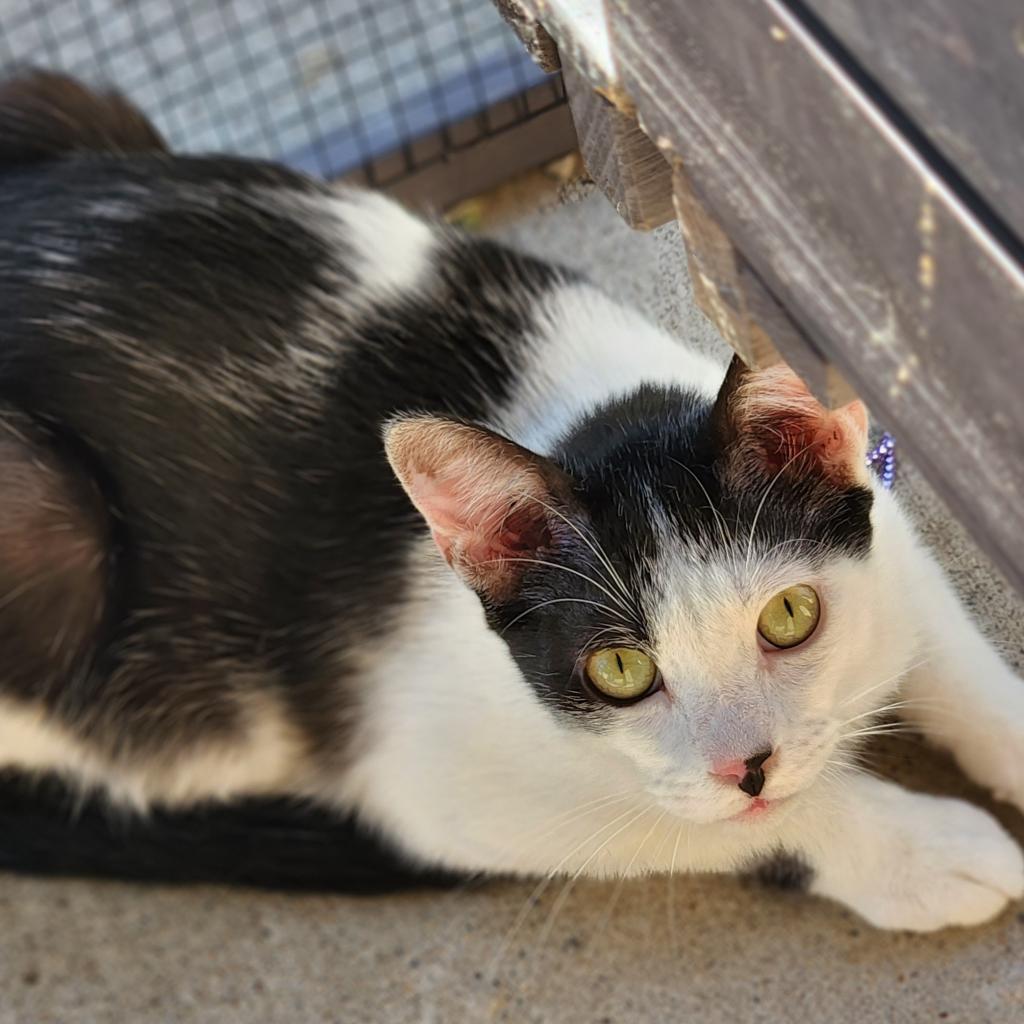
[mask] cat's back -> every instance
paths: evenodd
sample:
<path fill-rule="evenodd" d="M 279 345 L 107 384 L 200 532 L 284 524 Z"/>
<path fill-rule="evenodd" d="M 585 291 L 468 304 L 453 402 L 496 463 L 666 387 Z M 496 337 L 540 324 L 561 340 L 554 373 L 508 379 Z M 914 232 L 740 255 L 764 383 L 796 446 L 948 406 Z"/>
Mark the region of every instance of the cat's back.
<path fill-rule="evenodd" d="M 272 428 L 276 403 L 290 429 L 323 413 L 324 401 L 341 378 L 362 383 L 346 395 L 375 420 L 404 404 L 485 417 L 523 363 L 520 353 L 532 314 L 530 301 L 560 276 L 558 271 L 488 242 L 471 240 L 437 228 L 380 195 L 353 189 L 333 189 L 271 164 L 223 157 L 84 153 L 25 167 L 0 167 L 0 296 L 6 319 L 0 391 L 18 394 L 40 411 L 72 403 L 79 382 L 100 377 L 113 395 L 131 390 L 137 404 L 154 391 L 164 416 L 168 390 L 196 412 L 207 398 Z"/>
<path fill-rule="evenodd" d="M 0 87 L 0 303 L 6 318 L 0 345 L 0 455 L 6 470 L 38 475 L 70 516 L 56 525 L 82 550 L 77 576 L 68 575 L 26 615 L 0 617 L 0 633 L 21 636 L 28 620 L 38 626 L 17 673 L 0 694 L 37 702 L 92 742 L 122 743 L 126 717 L 136 716 L 132 744 L 159 747 L 180 730 L 199 735 L 234 727 L 254 694 L 277 693 L 312 745 L 335 736 L 346 658 L 401 610 L 409 553 L 424 531 L 383 457 L 381 424 L 396 412 L 429 410 L 486 422 L 518 385 L 533 311 L 529 300 L 559 278 L 559 272 L 488 243 L 466 240 L 430 226 L 379 195 L 327 187 L 259 161 L 169 155 L 148 128 L 122 124 L 111 102 L 44 75 L 13 96 Z M 41 545 L 54 524 L 34 515 L 25 519 L 21 544 Z M 20 587 L 33 567 L 5 562 L 0 550 L 0 574 L 8 589 Z M 74 650 L 43 653 L 53 629 L 76 638 Z M 79 491 L 99 494 L 87 513 L 69 504 Z"/>

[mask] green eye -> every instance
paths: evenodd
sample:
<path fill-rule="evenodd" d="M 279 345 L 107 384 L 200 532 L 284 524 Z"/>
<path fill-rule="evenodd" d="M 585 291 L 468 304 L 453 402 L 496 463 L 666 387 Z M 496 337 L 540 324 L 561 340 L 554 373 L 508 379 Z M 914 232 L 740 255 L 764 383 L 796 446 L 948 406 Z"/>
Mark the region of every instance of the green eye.
<path fill-rule="evenodd" d="M 657 667 L 650 657 L 638 650 L 630 648 L 609 648 L 599 650 L 589 656 L 586 663 L 586 673 L 592 685 L 604 695 L 617 700 L 635 700 L 649 692 L 657 679 Z"/>
<path fill-rule="evenodd" d="M 792 648 L 805 642 L 814 632 L 820 617 L 820 603 L 817 593 L 810 586 L 801 584 L 784 589 L 772 597 L 762 610 L 758 620 L 758 632 L 768 643 L 777 648 Z"/>

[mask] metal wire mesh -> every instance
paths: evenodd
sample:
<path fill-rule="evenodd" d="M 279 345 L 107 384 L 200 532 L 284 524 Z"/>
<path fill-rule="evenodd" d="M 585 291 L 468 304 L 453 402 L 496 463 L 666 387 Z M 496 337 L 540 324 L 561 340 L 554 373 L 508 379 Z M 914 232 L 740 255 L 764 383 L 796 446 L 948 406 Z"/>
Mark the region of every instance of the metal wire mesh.
<path fill-rule="evenodd" d="M 373 181 L 378 157 L 398 153 L 402 160 L 388 162 L 393 179 L 547 110 L 565 99 L 559 82 L 537 70 L 488 0 L 0 0 L 0 65 L 6 70 L 28 64 L 71 73 L 89 82 L 115 85 L 151 116 L 175 150 L 186 152 L 221 151 L 280 160 L 298 169 L 330 178 L 361 167 Z M 512 99 L 513 118 L 496 125 L 489 108 Z M 438 142 L 430 147 L 415 146 L 414 141 L 437 134 Z"/>

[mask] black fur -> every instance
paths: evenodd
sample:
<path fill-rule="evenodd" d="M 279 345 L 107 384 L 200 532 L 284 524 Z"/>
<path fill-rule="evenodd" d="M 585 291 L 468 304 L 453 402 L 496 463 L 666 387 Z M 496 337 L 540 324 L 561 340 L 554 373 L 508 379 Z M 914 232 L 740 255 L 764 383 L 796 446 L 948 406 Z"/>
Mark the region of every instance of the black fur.
<path fill-rule="evenodd" d="M 40 651 L 66 625 L 67 587 L 37 594 L 19 664 L 0 674 L 0 695 L 39 707 L 108 763 L 126 767 L 239 737 L 248 708 L 262 696 L 285 708 L 313 765 L 327 774 L 346 762 L 354 717 L 352 650 L 386 634 L 407 586 L 410 555 L 426 529 L 385 461 L 380 430 L 395 413 L 421 412 L 492 425 L 523 374 L 537 305 L 568 274 L 486 242 L 444 237 L 425 285 L 358 311 L 346 299 L 359 272 L 346 240 L 323 228 L 330 193 L 321 185 L 272 165 L 235 159 L 170 157 L 124 101 L 79 94 L 48 81 L 0 92 L 0 426 L 29 420 L 29 449 L 42 443 L 78 489 L 102 497 L 95 515 L 60 524 L 93 532 L 104 549 L 95 615 L 71 671 L 55 673 Z M 729 476 L 728 406 L 676 389 L 650 386 L 592 413 L 562 440 L 551 458 L 568 483 L 556 500 L 566 517 L 542 535 L 559 563 L 615 587 L 588 540 L 599 544 L 632 594 L 656 595 L 660 582 L 652 567 L 664 538 L 653 513 L 699 555 L 724 543 L 712 505 L 744 544 L 764 490 Z M 14 779 L 0 805 L 0 864 L 49 871 L 93 872 L 174 880 L 243 880 L 252 884 L 379 887 L 402 866 L 348 822 L 272 800 L 116 823 L 92 800 L 72 824 L 66 796 L 52 781 L 36 791 Z M 650 629 L 645 602 L 628 600 L 610 621 L 605 590 L 569 573 L 531 564 L 512 593 L 484 602 L 487 616 L 541 696 L 559 710 L 598 723 L 607 704 L 585 687 L 579 663 L 597 630 L 621 643 L 644 644 Z M 807 537 L 809 557 L 862 554 L 870 540 L 869 492 L 791 473 L 774 485 L 757 521 L 756 542 Z M 32 568 L 0 556 L 7 589 L 32 585 Z"/>
<path fill-rule="evenodd" d="M 4 653 L 20 662 L 0 674 L 0 694 L 38 706 L 103 757 L 123 766 L 231 739 L 243 728 L 245 709 L 263 693 L 286 706 L 312 761 L 327 772 L 345 760 L 351 717 L 345 682 L 347 650 L 384 632 L 406 586 L 408 553 L 426 530 L 383 459 L 381 424 L 397 411 L 429 411 L 472 420 L 486 418 L 516 380 L 534 297 L 565 274 L 485 242 L 441 241 L 431 285 L 354 316 L 345 296 L 355 274 L 344 239 L 321 229 L 326 188 L 271 164 L 225 158 L 170 158 L 143 117 L 121 98 L 93 94 L 60 77 L 37 75 L 0 88 L 0 307 L 5 311 L 0 367 L 0 425 L 11 429 L 25 417 L 32 440 L 47 438 L 73 482 L 84 477 L 101 495 L 103 598 L 73 672 L 52 673 L 41 652 L 61 631 L 68 586 L 36 593 L 31 617 L 6 610 L 8 626 L 34 631 Z M 163 814 L 108 830 L 101 804 L 91 801 L 72 827 L 63 799 L 43 799 L 38 808 L 16 787 L 7 794 L 4 864 L 34 869 L 130 874 L 133 855 L 146 877 L 232 877 L 281 885 L 296 819 L 291 811 L 259 866 L 242 871 L 229 855 L 251 830 L 265 839 L 285 804 L 258 802 L 182 815 Z M 339 873 L 374 874 L 358 864 L 368 848 L 352 827 L 309 810 L 308 849 L 326 857 L 330 835 Z M 36 566 L 0 559 L 8 592 L 32 591 Z M 314 380 L 285 365 L 292 345 L 323 355 Z"/>
<path fill-rule="evenodd" d="M 0 774 L 0 869 L 50 876 L 92 876 L 165 883 L 221 883 L 279 890 L 343 891 L 360 895 L 420 887 L 448 887 L 466 880 L 460 875 L 417 867 L 387 843 L 357 824 L 354 819 L 287 799 L 245 799 L 227 806 L 211 804 L 182 811 L 154 810 L 144 817 L 111 810 L 100 797 L 83 797 L 52 775 L 33 778 L 9 771 Z"/>
<path fill-rule="evenodd" d="M 586 602 L 614 605 L 609 595 L 576 575 L 543 566 L 524 573 L 523 585 L 512 600 L 490 610 L 491 625 L 506 638 L 526 677 L 554 708 L 599 725 L 608 700 L 590 690 L 580 669 L 585 640 L 608 628 L 616 643 L 640 647 L 650 638 L 644 597 L 656 601 L 666 580 L 656 569 L 660 546 L 665 542 L 654 512 L 674 526 L 671 542 L 681 541 L 696 559 L 719 557 L 730 548 L 742 559 L 756 518 L 753 541 L 762 551 L 784 540 L 787 553 L 818 563 L 837 556 L 861 557 L 870 547 L 872 493 L 859 485 L 839 486 L 805 466 L 797 473 L 753 475 L 739 482 L 723 468 L 730 454 L 716 403 L 688 390 L 650 385 L 589 415 L 559 445 L 554 459 L 575 483 L 572 513 L 580 529 L 598 543 L 636 600 L 618 606 L 619 616 Z M 616 590 L 593 551 L 577 536 L 564 530 L 556 559 Z"/>
<path fill-rule="evenodd" d="M 749 869 L 748 874 L 761 885 L 787 892 L 807 892 L 814 879 L 814 869 L 799 856 L 788 851 L 780 849 L 760 860 Z"/>
<path fill-rule="evenodd" d="M 116 93 L 91 90 L 65 75 L 33 69 L 0 84 L 0 167 L 32 164 L 75 153 L 119 153 L 165 151 L 166 145 L 151 123 L 132 105 Z"/>
<path fill-rule="evenodd" d="M 234 160 L 138 158 L 69 160 L 0 177 L 0 302 L 6 314 L 0 397 L 74 442 L 105 487 L 120 541 L 108 638 L 95 652 L 93 671 L 43 696 L 52 712 L 90 741 L 137 749 L 230 733 L 238 720 L 239 688 L 267 688 L 293 705 L 313 747 L 339 749 L 339 671 L 348 637 L 371 635 L 387 626 L 386 609 L 399 603 L 408 548 L 424 530 L 383 458 L 379 429 L 388 415 L 411 408 L 484 419 L 516 377 L 517 347 L 529 318 L 520 296 L 547 287 L 558 272 L 490 244 L 452 242 L 433 289 L 394 302 L 353 326 L 333 299 L 351 276 L 343 246 L 329 248 L 313 229 L 273 207 L 323 191 L 313 183 L 267 165 Z M 285 349 L 314 320 L 338 358 L 311 412 L 281 378 Z M 51 253 L 69 255 L 70 264 L 50 260 Z"/>

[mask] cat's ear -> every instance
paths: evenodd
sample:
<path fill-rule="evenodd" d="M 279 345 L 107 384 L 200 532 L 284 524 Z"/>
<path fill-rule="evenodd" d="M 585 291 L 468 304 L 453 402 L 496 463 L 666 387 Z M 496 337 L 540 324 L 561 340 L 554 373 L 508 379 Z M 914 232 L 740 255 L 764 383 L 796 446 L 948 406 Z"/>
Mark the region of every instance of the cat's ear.
<path fill-rule="evenodd" d="M 820 405 L 800 378 L 783 363 L 761 370 L 749 369 L 738 356 L 734 357 L 718 395 L 713 414 L 715 428 L 727 474 L 742 479 L 753 474 L 771 476 L 781 472 L 818 474 L 841 487 L 867 482 L 865 451 L 867 446 L 868 418 L 865 406 L 858 400 L 831 411 Z"/>
<path fill-rule="evenodd" d="M 26 165 L 82 152 L 123 154 L 132 153 L 166 152 L 167 146 L 155 128 L 141 112 L 116 92 L 90 89 L 67 75 L 39 70 L 26 70 L 9 79 L 0 80 L 0 166 Z"/>
<path fill-rule="evenodd" d="M 385 448 L 389 462 L 412 501 L 429 526 L 435 542 L 449 564 L 478 594 L 499 601 L 512 594 L 527 560 L 535 559 L 554 545 L 556 535 L 563 529 L 570 495 L 570 481 L 555 464 L 486 429 L 438 417 L 420 416 L 394 419 L 385 427 Z"/>

